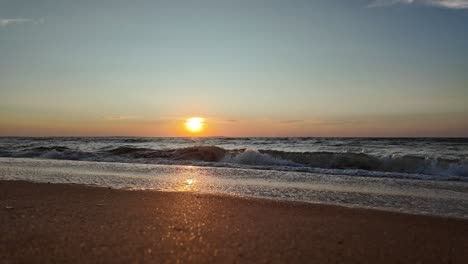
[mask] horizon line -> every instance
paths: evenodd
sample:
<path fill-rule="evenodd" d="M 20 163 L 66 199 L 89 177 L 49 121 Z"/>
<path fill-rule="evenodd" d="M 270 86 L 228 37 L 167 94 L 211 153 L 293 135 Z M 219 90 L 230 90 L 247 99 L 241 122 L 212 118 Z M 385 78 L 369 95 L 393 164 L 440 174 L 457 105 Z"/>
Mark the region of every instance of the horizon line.
<path fill-rule="evenodd" d="M 449 139 L 468 139 L 468 136 L 76 136 L 15 136 L 9 135 L 5 136 L 1 135 L 0 138 L 330 138 L 352 138 L 361 139 L 365 138 L 384 139 L 412 139 L 416 138 Z"/>

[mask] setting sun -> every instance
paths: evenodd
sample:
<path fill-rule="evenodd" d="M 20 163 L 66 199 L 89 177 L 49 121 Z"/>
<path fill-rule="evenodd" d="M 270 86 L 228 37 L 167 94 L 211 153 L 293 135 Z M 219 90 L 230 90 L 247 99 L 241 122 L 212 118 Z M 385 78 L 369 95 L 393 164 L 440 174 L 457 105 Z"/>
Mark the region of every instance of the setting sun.
<path fill-rule="evenodd" d="M 203 130 L 204 122 L 204 118 L 197 117 L 193 117 L 186 120 L 185 125 L 186 129 L 190 132 L 195 133 L 199 132 Z"/>

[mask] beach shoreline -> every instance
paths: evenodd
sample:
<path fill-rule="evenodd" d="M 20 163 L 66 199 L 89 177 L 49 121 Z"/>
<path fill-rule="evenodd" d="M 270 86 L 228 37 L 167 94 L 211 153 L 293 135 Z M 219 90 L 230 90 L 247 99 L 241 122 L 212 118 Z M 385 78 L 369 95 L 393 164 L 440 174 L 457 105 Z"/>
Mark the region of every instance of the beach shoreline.
<path fill-rule="evenodd" d="M 103 162 L 20 158 L 0 158 L 0 180 L 15 180 L 59 184 L 79 184 L 93 186 L 109 187 L 114 189 L 153 190 L 174 192 L 191 191 L 198 193 L 223 194 L 244 197 L 251 197 L 312 203 L 338 205 L 355 208 L 366 208 L 415 214 L 444 216 L 468 219 L 467 183 L 454 181 L 437 181 L 404 179 L 381 177 L 376 178 L 344 175 L 322 174 L 268 170 L 259 170 L 240 168 L 208 167 L 173 165 Z"/>
<path fill-rule="evenodd" d="M 348 208 L 332 205 L 314 204 L 185 192 L 130 191 L 70 184 L 52 184 L 17 181 L 0 181 L 0 217 L 1 221 L 0 256 L 6 263 L 31 262 L 101 263 L 116 262 L 197 262 L 229 262 L 302 263 L 306 262 L 327 263 L 461 263 L 468 258 L 468 220 L 397 213 L 368 209 Z"/>

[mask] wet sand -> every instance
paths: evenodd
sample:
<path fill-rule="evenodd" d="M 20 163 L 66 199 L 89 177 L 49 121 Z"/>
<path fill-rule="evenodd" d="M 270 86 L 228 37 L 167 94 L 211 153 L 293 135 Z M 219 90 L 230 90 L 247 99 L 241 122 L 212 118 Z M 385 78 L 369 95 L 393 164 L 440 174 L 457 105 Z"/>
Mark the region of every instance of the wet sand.
<path fill-rule="evenodd" d="M 170 263 L 337 263 L 465 263 L 468 258 L 468 220 L 411 215 L 363 209 L 353 209 L 335 206 L 286 202 L 189 193 L 171 193 L 151 191 L 129 191 L 74 185 L 46 184 L 6 181 L 0 181 L 0 258 L 2 263 L 139 263 L 143 262 Z"/>

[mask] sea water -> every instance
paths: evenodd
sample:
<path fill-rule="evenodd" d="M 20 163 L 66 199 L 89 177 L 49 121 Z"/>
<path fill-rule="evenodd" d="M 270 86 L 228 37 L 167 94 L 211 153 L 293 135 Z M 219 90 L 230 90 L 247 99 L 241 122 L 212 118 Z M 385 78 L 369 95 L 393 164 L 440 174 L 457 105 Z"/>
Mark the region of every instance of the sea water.
<path fill-rule="evenodd" d="M 75 183 L 125 189 L 150 189 L 166 191 L 186 191 L 232 195 L 371 208 L 412 213 L 468 218 L 468 139 L 387 138 L 163 138 L 0 138 L 0 179 L 60 183 Z"/>

